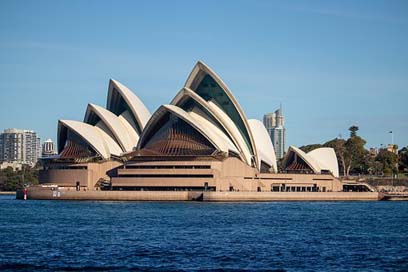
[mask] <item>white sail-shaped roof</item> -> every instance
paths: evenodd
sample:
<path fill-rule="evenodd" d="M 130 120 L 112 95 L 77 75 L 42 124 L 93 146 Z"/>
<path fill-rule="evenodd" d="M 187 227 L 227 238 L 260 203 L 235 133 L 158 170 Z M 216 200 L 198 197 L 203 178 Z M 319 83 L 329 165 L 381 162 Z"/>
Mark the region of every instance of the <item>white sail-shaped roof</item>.
<path fill-rule="evenodd" d="M 186 122 L 204 137 L 219 151 L 227 153 L 230 151 L 238 153 L 238 151 L 232 142 L 223 134 L 221 130 L 212 123 L 204 118 L 197 112 L 187 112 L 180 108 L 176 106 L 172 105 L 162 105 L 153 115 L 147 124 L 145 129 L 141 136 L 139 141 L 138 148 L 139 149 L 143 148 L 145 144 L 149 139 L 148 138 L 150 131 L 154 129 L 156 125 L 156 122 L 160 121 L 161 117 L 168 112 Z"/>
<path fill-rule="evenodd" d="M 65 145 L 66 137 L 65 135 L 62 135 L 62 131 L 61 127 L 64 126 L 73 131 L 82 138 L 82 140 L 89 144 L 94 150 L 97 153 L 104 159 L 109 159 L 112 155 L 119 156 L 121 153 L 121 149 L 119 145 L 105 132 L 99 128 L 82 122 L 70 120 L 59 120 L 58 150 L 61 151 Z"/>
<path fill-rule="evenodd" d="M 294 146 L 290 146 L 288 150 L 288 155 L 289 157 L 292 152 L 294 153 L 303 159 L 304 162 L 312 169 L 314 173 L 321 173 L 321 169 L 318 162 L 314 160 L 314 158 L 308 156 L 307 153 L 306 153 L 300 149 Z"/>
<path fill-rule="evenodd" d="M 109 83 L 109 86 L 107 102 L 107 109 L 117 115 L 122 115 L 127 112 L 131 115 L 131 125 L 134 126 L 139 136 L 140 135 L 149 119 L 151 115 L 149 111 L 138 97 L 129 89 L 118 81 L 111 79 Z"/>
<path fill-rule="evenodd" d="M 221 151 L 226 152 L 233 148 L 233 147 L 226 142 L 222 138 L 217 131 L 218 130 L 212 123 L 210 126 L 210 122 L 204 122 L 203 118 L 199 119 L 197 115 L 190 114 L 178 107 L 173 105 L 164 105 L 165 108 L 176 115 L 181 118 L 195 128 L 200 132 L 216 147 Z"/>
<path fill-rule="evenodd" d="M 290 145 L 287 156 L 288 157 L 293 153 L 302 158 L 305 163 L 312 169 L 314 173 L 321 173 L 323 169 L 325 171 L 330 171 L 335 177 L 339 177 L 339 171 L 338 166 L 337 157 L 333 148 L 320 148 L 313 150 L 308 153 L 306 153 L 300 149 Z"/>
<path fill-rule="evenodd" d="M 248 148 L 251 155 L 253 155 L 255 166 L 258 166 L 258 158 L 255 143 L 245 115 L 243 111 L 233 95 L 224 82 L 206 65 L 203 62 L 199 61 L 193 69 L 184 86 L 192 90 L 201 96 L 204 100 L 208 101 L 213 100 L 230 118 L 234 123 L 244 140 Z"/>
<path fill-rule="evenodd" d="M 276 156 L 272 142 L 268 133 L 265 127 L 262 122 L 256 119 L 249 119 L 248 122 L 253 135 L 256 142 L 257 153 L 259 162 L 263 161 L 272 167 L 273 172 L 277 173 L 277 163 Z M 261 170 L 261 162 L 259 165 L 259 170 Z"/>
<path fill-rule="evenodd" d="M 96 126 L 95 128 L 100 134 L 106 145 L 106 147 L 109 152 L 109 158 L 111 154 L 112 155 L 119 157 L 123 152 L 121 148 L 117 142 L 107 133 L 103 130 Z"/>
<path fill-rule="evenodd" d="M 212 101 L 208 101 L 208 105 L 209 109 L 217 115 L 218 115 L 224 125 L 231 135 L 233 139 L 235 139 L 236 142 L 238 146 L 243 154 L 245 158 L 245 160 L 248 165 L 252 165 L 251 156 L 252 158 L 252 156 L 249 149 L 244 140 L 242 135 L 234 123 L 231 119 L 215 102 L 211 100 Z"/>
<path fill-rule="evenodd" d="M 311 151 L 307 153 L 308 156 L 312 158 L 319 163 L 321 169 L 328 170 L 336 177 L 339 177 L 339 170 L 337 157 L 335 152 L 333 148 L 324 147 L 322 148 L 318 148 Z"/>
<path fill-rule="evenodd" d="M 241 134 L 233 122 L 224 111 L 223 111 L 216 105 L 210 101 L 207 102 L 196 93 L 189 89 L 184 87 L 176 96 L 170 104 L 182 107 L 181 106 L 185 99 L 190 98 L 196 102 L 199 105 L 206 111 L 205 115 L 209 114 L 208 119 L 213 119 L 218 124 L 222 127 L 226 135 L 234 144 L 243 161 L 244 161 L 249 165 L 251 165 L 251 155 L 248 148 L 245 143 L 243 139 Z"/>
<path fill-rule="evenodd" d="M 58 130 L 58 150 L 60 158 L 73 159 L 80 159 L 84 158 L 98 156 L 104 159 L 108 159 L 112 156 L 119 156 L 125 153 L 133 151 L 137 145 L 139 137 L 143 130 L 151 115 L 149 111 L 136 95 L 124 85 L 114 80 L 110 80 L 109 85 L 107 101 L 107 109 L 93 104 L 88 105 L 83 122 L 64 120 L 59 121 Z"/>
<path fill-rule="evenodd" d="M 206 132 L 209 137 L 213 138 L 222 151 L 226 152 L 231 151 L 237 154 L 239 154 L 239 152 L 235 145 L 232 142 L 220 129 L 211 122 L 205 118 L 204 118 L 200 112 L 191 111 L 191 112 L 187 113 L 192 117 L 196 124 L 200 124 L 207 132 Z"/>
<path fill-rule="evenodd" d="M 92 125 L 96 125 L 96 120 L 92 120 L 92 112 L 101 120 L 97 122 L 102 122 L 109 131 L 111 133 L 106 133 L 113 135 L 113 139 L 121 146 L 123 152 L 128 152 L 133 150 L 137 143 L 138 137 L 136 132 L 131 126 L 127 126 L 120 118 L 111 112 L 102 107 L 93 104 L 89 104 L 85 115 L 84 122 Z"/>

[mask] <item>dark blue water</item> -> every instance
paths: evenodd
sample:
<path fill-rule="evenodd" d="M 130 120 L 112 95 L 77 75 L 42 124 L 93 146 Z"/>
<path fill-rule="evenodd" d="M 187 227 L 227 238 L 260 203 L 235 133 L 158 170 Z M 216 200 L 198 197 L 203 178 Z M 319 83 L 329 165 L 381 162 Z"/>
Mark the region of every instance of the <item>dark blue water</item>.
<path fill-rule="evenodd" d="M 178 270 L 222 270 L 349 271 L 353 270 L 408 271 L 408 202 L 289 202 L 267 203 L 206 203 L 112 202 L 18 201 L 12 196 L 0 196 L 0 270 L 85 270 Z"/>

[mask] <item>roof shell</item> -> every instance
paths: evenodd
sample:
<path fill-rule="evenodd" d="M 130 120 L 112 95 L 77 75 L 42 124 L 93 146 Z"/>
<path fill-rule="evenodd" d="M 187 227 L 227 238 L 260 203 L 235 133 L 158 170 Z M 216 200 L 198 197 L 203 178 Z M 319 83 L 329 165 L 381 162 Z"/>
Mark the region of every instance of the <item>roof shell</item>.
<path fill-rule="evenodd" d="M 259 162 L 263 161 L 271 166 L 273 170 L 273 172 L 277 172 L 277 163 L 276 156 L 272 142 L 268 133 L 265 127 L 262 122 L 256 119 L 249 119 L 248 122 L 256 142 L 257 152 Z M 259 164 L 259 169 L 260 171 L 261 164 Z"/>
<path fill-rule="evenodd" d="M 185 87 L 196 91 L 195 88 L 198 86 L 205 75 L 210 75 L 215 82 L 219 85 L 222 90 L 231 102 L 236 110 L 239 116 L 239 118 L 244 126 L 244 131 L 240 132 L 244 138 L 248 137 L 246 143 L 251 154 L 254 155 L 255 165 L 258 166 L 258 158 L 254 139 L 248 124 L 247 120 L 243 111 L 235 98 L 232 93 L 218 75 L 207 66 L 207 65 L 200 61 L 198 61 L 189 76 L 185 84 Z M 238 124 L 235 125 L 238 126 Z"/>
<path fill-rule="evenodd" d="M 174 98 L 171 103 L 173 105 L 179 106 L 187 96 L 192 99 L 204 108 L 223 128 L 227 135 L 232 141 L 242 158 L 248 165 L 251 165 L 251 155 L 247 146 L 241 134 L 233 122 L 226 113 L 219 108 L 216 104 L 211 101 L 206 101 L 200 96 L 189 88 L 184 87 Z"/>
<path fill-rule="evenodd" d="M 61 142 L 61 139 L 63 139 L 62 130 L 61 128 L 64 126 L 72 130 L 77 134 L 94 149 L 96 153 L 97 153 L 102 157 L 106 159 L 110 157 L 109 151 L 107 148 L 106 144 L 95 127 L 85 123 L 77 121 L 69 120 L 59 120 L 58 148 L 59 152 L 64 148 L 65 142 Z"/>
<path fill-rule="evenodd" d="M 136 121 L 140 131 L 137 131 L 139 135 L 144 128 L 149 119 L 150 119 L 151 115 L 149 111 L 139 98 L 128 88 L 124 85 L 117 81 L 112 78 L 109 82 L 108 96 L 107 101 L 107 109 L 114 113 L 118 111 L 113 104 L 113 100 L 115 89 L 123 99 L 128 106 L 132 113 L 132 115 Z M 117 114 L 118 115 L 121 113 Z"/>
<path fill-rule="evenodd" d="M 335 177 L 339 177 L 339 170 L 337 157 L 334 148 L 323 147 L 322 148 L 318 148 L 311 151 L 307 153 L 308 156 L 312 158 L 319 163 L 320 167 L 325 170 L 330 170 Z"/>
<path fill-rule="evenodd" d="M 288 157 L 292 151 L 294 153 L 296 154 L 303 159 L 308 166 L 316 173 L 321 173 L 321 169 L 318 162 L 312 157 L 308 156 L 307 153 L 306 153 L 300 149 L 294 146 L 290 146 L 288 150 Z"/>
<path fill-rule="evenodd" d="M 306 153 L 300 149 L 290 145 L 288 152 L 288 157 L 292 151 L 303 159 L 315 173 L 321 173 L 322 170 L 327 170 L 331 172 L 335 177 L 339 177 L 339 171 L 337 157 L 335 152 L 333 148 L 329 148 L 325 147 L 316 149 Z"/>
<path fill-rule="evenodd" d="M 160 120 L 160 119 L 165 113 L 169 112 L 180 118 L 186 122 L 195 129 L 202 135 L 216 148 L 221 151 L 226 152 L 231 151 L 238 152 L 235 147 L 231 142 L 226 141 L 226 137 L 221 136 L 220 133 L 222 133 L 216 126 L 201 116 L 197 113 L 193 112 L 189 113 L 178 107 L 173 105 L 162 105 L 153 115 L 147 124 L 145 129 L 140 137 L 138 145 L 138 149 L 141 149 L 148 140 L 147 136 L 154 127 L 156 122 Z"/>
<path fill-rule="evenodd" d="M 219 128 L 205 118 L 201 116 L 201 114 L 193 111 L 188 113 L 195 121 L 197 123 L 199 123 L 206 132 L 207 135 L 213 139 L 220 148 L 221 150 L 225 152 L 232 151 L 238 154 L 239 154 L 239 152 L 235 145 L 232 142 Z"/>
<path fill-rule="evenodd" d="M 125 126 L 125 124 L 121 121 L 119 117 L 114 114 L 106 109 L 100 106 L 92 104 L 88 104 L 88 105 L 84 120 L 85 124 L 90 122 L 90 117 L 92 112 L 96 114 L 104 123 L 107 126 L 117 142 L 121 147 L 123 152 L 132 151 L 133 147 L 136 146 L 138 137 L 136 131 L 129 126 Z"/>

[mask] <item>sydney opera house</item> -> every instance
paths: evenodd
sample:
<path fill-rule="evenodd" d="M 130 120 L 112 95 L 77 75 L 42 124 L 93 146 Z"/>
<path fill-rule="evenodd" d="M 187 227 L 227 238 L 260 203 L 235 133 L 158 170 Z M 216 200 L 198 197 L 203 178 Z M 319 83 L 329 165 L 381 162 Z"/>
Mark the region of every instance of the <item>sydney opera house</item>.
<path fill-rule="evenodd" d="M 329 192 L 344 191 L 343 184 L 338 178 L 338 168 L 336 154 L 332 148 L 320 148 L 307 153 L 295 147 L 290 147 L 281 169 L 278 169 L 274 148 L 267 131 L 261 121 L 253 119 L 247 119 L 243 110 L 224 82 L 204 63 L 198 62 L 188 77 L 184 86 L 175 96 L 169 104 L 162 105 L 152 115 L 138 97 L 127 87 L 115 80 L 110 80 L 109 84 L 106 107 L 91 104 L 87 107 L 83 121 L 62 120 L 58 121 L 58 155 L 42 160 L 43 169 L 40 173 L 40 182 L 42 187 L 53 186 L 67 190 L 88 191 L 193 191 L 228 192 Z"/>

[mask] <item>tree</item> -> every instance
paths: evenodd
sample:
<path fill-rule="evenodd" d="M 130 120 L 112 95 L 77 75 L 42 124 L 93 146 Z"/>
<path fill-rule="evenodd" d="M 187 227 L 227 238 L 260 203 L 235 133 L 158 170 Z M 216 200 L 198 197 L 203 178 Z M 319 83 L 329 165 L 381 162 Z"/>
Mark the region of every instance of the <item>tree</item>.
<path fill-rule="evenodd" d="M 358 136 L 353 136 L 348 139 L 345 144 L 345 148 L 346 152 L 345 151 L 346 172 L 346 176 L 349 176 L 350 171 L 357 173 L 363 173 L 367 168 L 367 159 L 368 151 L 364 147 L 367 141 Z"/>
<path fill-rule="evenodd" d="M 277 162 L 278 172 L 283 172 L 284 170 L 285 161 L 285 157 L 278 159 Z"/>
<path fill-rule="evenodd" d="M 346 172 L 345 153 L 345 143 L 346 141 L 342 139 L 335 138 L 335 139 L 329 141 L 324 144 L 323 146 L 333 148 L 336 154 L 338 162 L 339 168 L 340 173 L 343 173 L 343 176 L 346 176 Z"/>
<path fill-rule="evenodd" d="M 376 158 L 376 161 L 380 162 L 382 164 L 383 168 L 383 173 L 386 175 L 392 175 L 398 173 L 397 163 L 398 161 L 398 156 L 394 153 L 384 149 L 382 149 L 379 153 Z"/>
<path fill-rule="evenodd" d="M 375 176 L 383 175 L 383 164 L 381 162 L 374 160 L 376 159 L 371 159 L 370 162 L 368 169 L 367 167 L 367 172 L 372 175 L 377 175 Z"/>
<path fill-rule="evenodd" d="M 357 136 L 357 132 L 359 129 L 359 127 L 354 125 L 349 128 L 350 134 L 350 138 L 356 136 Z"/>
<path fill-rule="evenodd" d="M 0 170 L 0 191 L 14 191 L 17 189 L 21 188 L 25 185 L 38 184 L 38 169 L 33 169 L 27 165 L 23 165 L 22 170 L 14 171 L 11 167 L 5 168 L 7 169 Z"/>
<path fill-rule="evenodd" d="M 305 145 L 300 147 L 301 150 L 307 153 L 315 149 L 322 147 L 322 145 L 320 144 L 311 144 L 309 145 Z"/>
<path fill-rule="evenodd" d="M 368 161 L 368 151 L 365 150 L 364 146 L 366 142 L 365 140 L 358 136 L 353 136 L 346 140 L 336 138 L 325 143 L 324 146 L 326 147 L 330 147 L 334 149 L 338 160 L 339 168 L 340 172 L 342 172 L 344 176 L 349 176 L 351 172 L 358 173 L 362 173 L 369 170 Z"/>
<path fill-rule="evenodd" d="M 408 171 L 408 146 L 403 148 L 398 152 L 399 162 L 399 170 L 404 171 Z"/>

